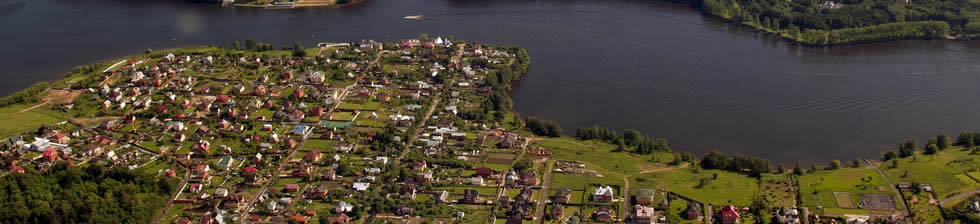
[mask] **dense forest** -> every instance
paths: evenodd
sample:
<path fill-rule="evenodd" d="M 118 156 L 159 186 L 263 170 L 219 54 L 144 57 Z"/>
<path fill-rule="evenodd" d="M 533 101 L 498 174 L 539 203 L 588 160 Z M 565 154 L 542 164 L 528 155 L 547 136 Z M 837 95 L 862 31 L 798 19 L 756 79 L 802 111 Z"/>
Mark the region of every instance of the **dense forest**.
<path fill-rule="evenodd" d="M 0 207 L 4 208 L 0 215 L 0 220 L 6 223 L 149 223 L 163 207 L 169 194 L 177 189 L 177 180 L 170 178 L 155 179 L 152 175 L 119 167 L 108 170 L 97 164 L 89 165 L 83 168 L 62 163 L 58 163 L 43 173 L 28 172 L 23 174 L 11 174 L 0 178 Z"/>
<path fill-rule="evenodd" d="M 750 26 L 807 44 L 816 45 L 827 45 L 903 39 L 943 39 L 949 36 L 976 37 L 980 34 L 980 1 L 966 0 L 941 1 L 935 0 L 912 0 L 908 1 L 884 0 L 836 0 L 832 1 L 814 0 L 691 0 L 691 4 L 709 14 Z"/>

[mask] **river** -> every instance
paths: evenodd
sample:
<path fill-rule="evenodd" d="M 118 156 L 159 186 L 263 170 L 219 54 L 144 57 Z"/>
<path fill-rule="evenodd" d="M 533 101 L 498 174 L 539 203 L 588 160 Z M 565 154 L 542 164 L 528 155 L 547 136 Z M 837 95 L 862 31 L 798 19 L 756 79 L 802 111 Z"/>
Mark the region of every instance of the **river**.
<path fill-rule="evenodd" d="M 598 124 L 615 129 L 634 128 L 654 137 L 666 137 L 674 149 L 699 153 L 712 149 L 767 158 L 791 165 L 794 161 L 821 162 L 832 159 L 875 158 L 908 138 L 923 138 L 944 132 L 954 137 L 959 131 L 980 128 L 980 62 L 980 41 L 901 41 L 829 48 L 803 48 L 767 35 L 705 17 L 685 5 L 655 0 L 554 0 L 532 1 L 500 0 L 370 0 L 349 8 L 278 10 L 225 7 L 188 3 L 178 0 L 7 0 L 0 3 L 0 66 L 5 82 L 0 83 L 0 94 L 8 94 L 38 81 L 59 79 L 74 66 L 106 61 L 141 52 L 146 48 L 161 49 L 191 45 L 222 44 L 249 37 L 283 46 L 299 41 L 309 47 L 318 42 L 348 42 L 367 38 L 391 41 L 414 37 L 421 33 L 501 45 L 518 45 L 527 48 L 532 59 L 531 71 L 513 90 L 516 112 L 558 121 L 569 134 L 578 126 Z M 405 15 L 425 15 L 423 20 L 404 20 Z"/>

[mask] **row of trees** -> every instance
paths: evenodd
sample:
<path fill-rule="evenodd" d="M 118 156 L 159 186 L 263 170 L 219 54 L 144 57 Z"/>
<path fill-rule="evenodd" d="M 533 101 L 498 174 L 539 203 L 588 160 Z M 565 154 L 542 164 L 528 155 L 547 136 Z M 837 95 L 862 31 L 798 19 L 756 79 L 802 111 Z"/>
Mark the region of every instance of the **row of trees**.
<path fill-rule="evenodd" d="M 177 189 L 178 180 L 171 178 L 156 179 L 151 175 L 138 170 L 133 171 L 119 167 L 107 170 L 97 164 L 92 164 L 82 168 L 62 162 L 55 165 L 42 174 L 31 171 L 24 174 L 11 174 L 0 178 L 0 205 L 3 209 L 0 213 L 0 220 L 11 223 L 57 223 L 68 222 L 91 223 L 114 223 L 123 222 L 150 223 L 165 203 L 169 195 Z"/>
<path fill-rule="evenodd" d="M 631 129 L 627 129 L 621 134 L 613 130 L 607 129 L 596 125 L 592 127 L 579 127 L 576 131 L 576 136 L 574 137 L 584 140 L 599 140 L 618 145 L 617 151 L 625 151 L 627 147 L 633 147 L 635 153 L 642 154 L 650 154 L 654 152 L 668 152 L 672 151 L 665 138 L 659 138 L 654 140 L 636 130 Z"/>
<path fill-rule="evenodd" d="M 905 142 L 898 145 L 898 147 L 885 153 L 883 158 L 885 161 L 898 158 L 905 158 L 913 156 L 919 150 L 915 139 L 910 139 Z M 935 137 L 930 138 L 924 146 L 924 154 L 929 155 L 935 154 L 942 150 L 950 148 L 953 146 L 953 142 L 950 137 L 944 134 L 940 134 Z M 970 147 L 975 143 L 974 136 L 977 136 L 976 140 L 980 140 L 980 137 L 974 132 L 962 132 L 958 138 L 957 143 L 958 144 Z"/>
<path fill-rule="evenodd" d="M 553 121 L 543 120 L 532 116 L 528 116 L 525 123 L 527 127 L 533 134 L 541 136 L 554 137 L 560 137 L 562 134 L 562 130 L 557 122 Z"/>
<path fill-rule="evenodd" d="M 25 89 L 10 95 L 6 97 L 0 98 L 0 107 L 20 103 L 30 103 L 40 101 L 39 94 L 46 90 L 50 85 L 46 82 L 38 82 L 29 87 Z"/>
<path fill-rule="evenodd" d="M 716 150 L 710 150 L 701 161 L 701 167 L 705 169 L 718 169 L 736 172 L 746 172 L 753 176 L 758 176 L 762 173 L 766 173 L 771 171 L 772 165 L 770 161 L 765 159 L 742 155 L 738 154 L 731 156 L 726 155 Z"/>

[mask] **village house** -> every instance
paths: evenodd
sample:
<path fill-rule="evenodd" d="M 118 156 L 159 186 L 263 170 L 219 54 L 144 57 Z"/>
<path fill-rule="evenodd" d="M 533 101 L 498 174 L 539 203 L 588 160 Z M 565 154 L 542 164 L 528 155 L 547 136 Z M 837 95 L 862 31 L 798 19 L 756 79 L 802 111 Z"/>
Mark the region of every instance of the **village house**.
<path fill-rule="evenodd" d="M 696 219 L 701 216 L 701 207 L 699 203 L 693 201 L 689 201 L 684 212 L 684 213 L 688 219 Z"/>
<path fill-rule="evenodd" d="M 606 205 L 600 205 L 597 210 L 593 212 L 593 218 L 595 221 L 602 222 L 608 222 L 612 221 L 613 216 L 613 212 L 610 206 Z"/>
<path fill-rule="evenodd" d="M 347 213 L 352 211 L 354 206 L 344 201 L 341 201 L 336 205 L 335 209 L 335 213 Z"/>
<path fill-rule="evenodd" d="M 304 157 L 304 161 L 311 163 L 317 162 L 321 157 L 322 159 L 322 154 L 318 149 L 314 149 L 305 153 Z"/>
<path fill-rule="evenodd" d="M 557 191 L 553 197 L 553 202 L 558 203 L 564 204 L 568 203 L 571 196 L 572 190 L 569 188 L 562 188 L 557 190 Z"/>
<path fill-rule="evenodd" d="M 779 223 L 786 224 L 800 224 L 801 222 L 800 216 L 798 211 L 797 209 L 789 208 L 780 208 L 782 209 L 777 209 L 776 213 L 776 217 L 779 222 Z"/>
<path fill-rule="evenodd" d="M 652 189 L 639 189 L 636 194 L 635 199 L 636 203 L 642 205 L 646 206 L 651 204 L 654 199 L 655 193 L 656 191 Z"/>
<path fill-rule="evenodd" d="M 407 185 L 399 189 L 399 198 L 402 199 L 414 200 L 416 196 L 416 191 L 417 191 L 416 187 L 411 185 Z"/>
<path fill-rule="evenodd" d="M 614 195 L 615 195 L 612 187 L 610 186 L 601 186 L 596 188 L 592 195 L 593 201 L 599 203 L 611 202 L 613 199 Z"/>
<path fill-rule="evenodd" d="M 740 215 L 738 210 L 739 209 L 734 206 L 730 205 L 726 205 L 717 213 L 717 217 L 721 222 L 723 224 L 735 224 L 739 223 L 739 221 Z"/>
<path fill-rule="evenodd" d="M 471 189 L 465 189 L 464 192 L 464 196 L 462 200 L 463 203 L 469 203 L 473 204 L 478 203 L 479 199 L 480 201 L 479 193 L 477 190 Z"/>
<path fill-rule="evenodd" d="M 564 206 L 563 206 L 559 204 L 555 204 L 550 207 L 550 212 L 552 217 L 562 217 L 564 213 Z"/>
<path fill-rule="evenodd" d="M 633 217 L 634 223 L 639 224 L 649 224 L 653 223 L 654 217 L 654 208 L 650 207 L 646 207 L 642 205 L 635 205 L 635 207 Z"/>
<path fill-rule="evenodd" d="M 433 182 L 432 181 L 433 179 L 433 174 L 430 170 L 430 172 L 425 172 L 417 173 L 416 178 L 416 182 L 420 184 Z"/>

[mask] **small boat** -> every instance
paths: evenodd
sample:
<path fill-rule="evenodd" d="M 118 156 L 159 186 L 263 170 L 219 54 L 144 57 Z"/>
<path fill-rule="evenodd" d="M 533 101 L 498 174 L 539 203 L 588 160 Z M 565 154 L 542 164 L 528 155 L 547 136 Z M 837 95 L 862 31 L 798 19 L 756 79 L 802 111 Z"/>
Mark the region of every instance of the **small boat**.
<path fill-rule="evenodd" d="M 423 16 L 421 15 L 415 15 L 413 16 L 406 16 L 402 18 L 407 19 L 412 19 L 419 20 L 423 18 Z"/>

